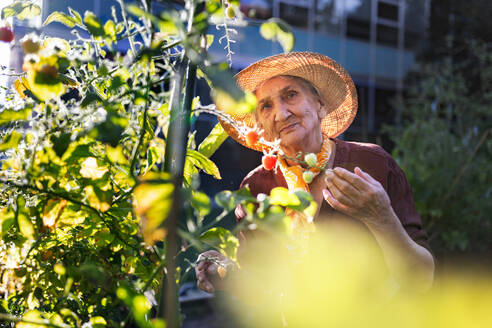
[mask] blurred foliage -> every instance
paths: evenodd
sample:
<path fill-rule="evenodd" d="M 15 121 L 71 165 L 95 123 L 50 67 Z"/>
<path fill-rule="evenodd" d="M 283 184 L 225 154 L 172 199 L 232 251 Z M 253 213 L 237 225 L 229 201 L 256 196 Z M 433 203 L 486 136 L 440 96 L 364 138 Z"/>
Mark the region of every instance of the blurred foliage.
<path fill-rule="evenodd" d="M 438 252 L 458 250 L 490 251 L 492 247 L 490 236 L 492 232 L 492 165 L 490 161 L 492 157 L 492 109 L 490 105 L 492 98 L 492 55 L 488 44 L 478 41 L 471 40 L 462 44 L 468 54 L 466 58 L 456 57 L 456 53 L 463 53 L 464 49 L 451 47 L 453 39 L 449 39 L 450 50 L 448 55 L 421 64 L 418 70 L 409 77 L 408 90 L 402 105 L 404 119 L 402 128 L 387 128 L 395 145 L 394 155 L 405 172 L 413 189 L 416 206 L 430 235 L 431 247 Z"/>
<path fill-rule="evenodd" d="M 289 239 L 274 240 L 258 238 L 248 242 L 248 253 L 242 260 L 242 270 L 229 286 L 234 292 L 235 298 L 224 299 L 224 304 L 238 319 L 232 327 L 248 328 L 253 327 L 399 327 L 411 328 L 415 327 L 430 328 L 439 327 L 460 328 L 469 326 L 478 327 L 489 327 L 492 323 L 490 308 L 492 304 L 492 282 L 488 272 L 454 272 L 442 277 L 430 291 L 424 294 L 416 293 L 413 289 L 403 292 L 388 275 L 377 243 L 358 229 L 332 221 L 330 226 L 319 229 L 309 237 L 308 245 L 300 245 Z"/>

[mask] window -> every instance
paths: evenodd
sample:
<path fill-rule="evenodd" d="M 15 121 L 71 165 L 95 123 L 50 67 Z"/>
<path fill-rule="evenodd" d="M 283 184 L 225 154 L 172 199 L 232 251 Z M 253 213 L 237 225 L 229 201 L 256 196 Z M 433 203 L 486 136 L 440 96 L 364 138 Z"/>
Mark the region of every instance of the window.
<path fill-rule="evenodd" d="M 398 21 L 398 6 L 396 5 L 383 2 L 378 2 L 378 18 L 381 18 L 390 20 L 394 21 Z"/>
<path fill-rule="evenodd" d="M 378 24 L 377 27 L 377 36 L 376 41 L 381 44 L 396 47 L 398 46 L 398 29 L 394 27 L 386 26 L 387 25 Z"/>
<path fill-rule="evenodd" d="M 346 33 L 347 37 L 351 37 L 357 39 L 369 41 L 370 39 L 370 22 L 367 20 L 362 20 L 357 18 L 349 17 L 347 19 Z"/>
<path fill-rule="evenodd" d="M 308 8 L 295 6 L 288 4 L 280 3 L 279 14 L 280 18 L 284 19 L 287 23 L 293 26 L 297 27 L 308 28 Z"/>

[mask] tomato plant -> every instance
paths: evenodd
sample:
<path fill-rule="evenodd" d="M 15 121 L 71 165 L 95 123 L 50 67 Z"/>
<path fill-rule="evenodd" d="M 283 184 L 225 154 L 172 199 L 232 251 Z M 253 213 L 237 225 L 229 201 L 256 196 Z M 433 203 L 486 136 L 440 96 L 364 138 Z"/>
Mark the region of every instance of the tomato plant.
<path fill-rule="evenodd" d="M 20 41 L 25 52 L 23 72 L 5 72 L 17 78 L 0 107 L 0 211 L 1 289 L 0 318 L 8 321 L 59 327 L 87 325 L 121 327 L 133 321 L 141 327 L 162 327 L 164 317 L 168 327 L 179 325 L 176 284 L 188 278 L 192 267 L 177 267 L 176 262 L 186 249 L 195 247 L 199 252 L 213 246 L 234 260 L 238 243 L 235 232 L 213 226 L 241 203 L 247 211 L 246 223 L 261 217 L 263 222 L 269 222 L 268 217 L 284 220 L 286 215 L 270 214 L 270 203 L 258 208 L 247 190 L 219 193 L 214 200 L 224 211 L 210 224 L 204 224 L 204 217 L 211 212 L 211 199 L 197 188 L 198 173 L 202 171 L 220 180 L 220 172 L 210 157 L 227 136 L 219 124 L 198 147 L 189 130 L 189 121 L 203 111 L 224 115 L 213 108 L 202 106 L 192 93 L 196 75 L 206 79 L 214 91 L 217 101 L 226 96 L 230 107 L 252 110 L 255 106 L 233 82 L 233 75 L 227 64 L 213 62 L 207 51 L 211 38 L 205 35 L 210 21 L 219 19 L 226 30 L 231 21 L 225 14 L 228 7 L 219 1 L 187 3 L 184 9 L 170 9 L 157 16 L 152 14 L 151 1 L 127 6 L 119 0 L 120 8 L 113 8 L 113 18 L 104 22 L 88 10 L 84 15 L 70 8 L 65 12 L 52 12 L 43 24 L 60 23 L 75 29 L 73 40 L 31 34 Z M 2 9 L 2 18 L 28 19 L 40 13 L 39 7 L 31 1 L 18 1 Z M 151 320 L 151 307 L 156 308 L 161 319 Z M 166 297 L 156 297 L 165 283 Z M 120 51 L 122 42 L 130 46 L 126 53 Z M 177 279 L 164 279 L 164 266 L 168 275 Z M 306 197 L 303 204 L 307 207 L 310 203 Z"/>

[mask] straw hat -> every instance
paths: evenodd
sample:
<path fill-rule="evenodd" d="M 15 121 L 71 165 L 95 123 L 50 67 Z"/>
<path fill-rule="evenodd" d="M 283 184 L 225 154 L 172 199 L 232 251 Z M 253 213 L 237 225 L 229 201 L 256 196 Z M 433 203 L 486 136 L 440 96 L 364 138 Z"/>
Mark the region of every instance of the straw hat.
<path fill-rule="evenodd" d="M 336 137 L 345 131 L 350 125 L 355 117 L 357 110 L 357 96 L 354 84 L 350 76 L 340 65 L 330 58 L 320 54 L 308 52 L 292 52 L 268 57 L 252 64 L 235 75 L 238 86 L 245 91 L 253 92 L 266 80 L 279 75 L 288 75 L 300 77 L 310 82 L 317 87 L 324 102 L 328 113 L 321 121 L 321 128 L 324 135 L 330 137 Z M 222 125 L 228 134 L 242 145 L 257 151 L 268 150 L 268 146 L 258 143 L 250 148 L 247 144 L 244 137 L 230 124 L 219 118 Z M 235 114 L 230 114 L 234 121 L 241 123 L 251 128 L 255 126 L 255 118 L 254 113 L 242 114 Z"/>

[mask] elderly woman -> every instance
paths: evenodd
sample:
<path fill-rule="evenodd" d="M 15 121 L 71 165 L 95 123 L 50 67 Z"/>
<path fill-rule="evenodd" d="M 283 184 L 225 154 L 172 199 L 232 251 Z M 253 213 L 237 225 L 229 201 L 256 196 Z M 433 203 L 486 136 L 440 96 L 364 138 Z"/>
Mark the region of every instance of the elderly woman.
<path fill-rule="evenodd" d="M 241 185 L 249 185 L 252 195 L 267 194 L 275 187 L 282 186 L 291 190 L 302 188 L 310 192 L 318 205 L 318 211 L 314 219 L 315 226 L 334 217 L 362 226 L 375 239 L 381 250 L 391 275 L 401 287 L 416 290 L 426 290 L 433 282 L 434 262 L 427 243 L 427 238 L 414 204 L 411 188 L 403 172 L 390 155 L 377 145 L 364 143 L 347 142 L 334 138 L 346 130 L 353 120 L 357 110 L 357 98 L 354 84 L 344 69 L 328 57 L 316 53 L 302 52 L 278 55 L 267 58 L 253 64 L 236 75 L 238 85 L 245 90 L 254 92 L 259 103 L 254 114 L 232 117 L 237 121 L 250 127 L 257 126 L 264 130 L 264 138 L 269 141 L 280 139 L 280 149 L 287 156 L 279 157 L 277 169 L 268 170 L 260 166 L 248 174 Z M 218 276 L 217 267 L 213 262 L 201 261 L 196 268 L 198 287 L 209 292 L 223 288 L 221 280 Z M 324 172 L 301 165 L 295 161 L 283 158 L 295 158 L 298 153 L 313 153 L 317 155 L 318 166 L 326 166 Z M 231 136 L 246 147 L 261 151 L 269 148 L 260 142 L 252 144 L 226 122 L 221 122 Z M 302 177 L 306 170 L 311 170 L 315 178 L 307 184 Z M 221 254 L 215 251 L 207 251 L 204 255 L 227 261 Z M 235 212 L 239 220 L 245 215 L 239 207 Z"/>

